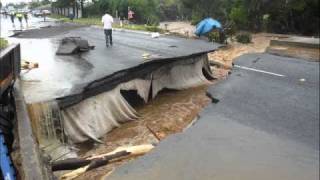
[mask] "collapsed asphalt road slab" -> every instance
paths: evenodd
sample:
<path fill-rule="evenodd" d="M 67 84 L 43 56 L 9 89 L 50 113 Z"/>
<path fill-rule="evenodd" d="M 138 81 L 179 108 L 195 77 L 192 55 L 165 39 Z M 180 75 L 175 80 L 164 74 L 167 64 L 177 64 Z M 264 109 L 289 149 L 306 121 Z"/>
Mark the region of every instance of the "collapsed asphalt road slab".
<path fill-rule="evenodd" d="M 37 102 L 62 97 L 81 92 L 80 86 L 84 86 L 94 81 L 105 77 L 119 71 L 132 68 L 142 64 L 149 64 L 153 62 L 160 62 L 169 58 L 172 62 L 177 57 L 185 57 L 191 55 L 201 55 L 216 49 L 221 46 L 215 43 L 211 43 L 200 40 L 188 39 L 171 36 L 161 36 L 158 38 L 151 38 L 151 34 L 136 33 L 121 31 L 114 31 L 113 35 L 114 43 L 113 47 L 109 48 L 105 46 L 104 34 L 102 29 L 93 27 L 85 27 L 70 31 L 48 39 L 16 39 L 21 45 L 23 59 L 39 62 L 40 68 L 27 73 L 22 76 L 31 88 L 24 88 L 27 103 Z M 97 46 L 94 50 L 87 53 L 84 53 L 79 56 L 72 56 L 68 57 L 58 56 L 54 54 L 58 48 L 59 41 L 65 37 L 80 37 L 89 41 L 90 45 Z M 33 36 L 35 38 L 38 32 L 37 30 Z M 36 93 L 37 96 L 31 95 Z M 148 58 L 145 58 L 146 53 Z"/>
<path fill-rule="evenodd" d="M 153 152 L 117 169 L 108 179 L 116 180 L 147 179 L 176 179 L 190 180 L 197 179 L 208 180 L 217 179 L 221 180 L 240 179 L 278 179 L 282 180 L 319 179 L 319 64 L 315 62 L 310 62 L 300 59 L 287 58 L 265 54 L 252 54 L 242 56 L 236 60 L 233 72 L 227 80 L 209 88 L 209 93 L 220 102 L 209 105 L 200 115 L 199 121 L 185 133 L 172 136 L 161 142 Z"/>
<path fill-rule="evenodd" d="M 79 37 L 66 37 L 61 40 L 59 47 L 56 53 L 56 55 L 73 55 L 82 53 L 94 49 L 94 46 L 90 46 L 87 40 L 82 39 Z"/>
<path fill-rule="evenodd" d="M 157 38 L 152 38 L 150 33 L 138 33 L 123 31 L 114 31 L 114 45 L 108 49 L 105 45 L 103 29 L 94 27 L 83 27 L 68 31 L 54 32 L 51 39 L 14 39 L 21 42 L 23 58 L 39 62 L 39 68 L 22 74 L 23 90 L 28 106 L 30 117 L 37 141 L 41 149 L 51 157 L 51 161 L 75 157 L 77 153 L 68 145 L 89 141 L 101 142 L 100 138 L 115 127 L 119 127 L 124 122 L 136 120 L 139 116 L 134 108 L 135 100 L 145 103 L 151 100 L 163 89 L 185 89 L 202 85 L 208 85 L 214 79 L 208 61 L 207 53 L 216 50 L 221 45 L 200 40 L 183 38 L 163 35 Z M 57 56 L 55 53 L 61 40 L 66 37 L 80 37 L 89 41 L 89 44 L 95 46 L 94 50 L 72 56 Z M 38 29 L 32 37 L 37 38 Z"/>

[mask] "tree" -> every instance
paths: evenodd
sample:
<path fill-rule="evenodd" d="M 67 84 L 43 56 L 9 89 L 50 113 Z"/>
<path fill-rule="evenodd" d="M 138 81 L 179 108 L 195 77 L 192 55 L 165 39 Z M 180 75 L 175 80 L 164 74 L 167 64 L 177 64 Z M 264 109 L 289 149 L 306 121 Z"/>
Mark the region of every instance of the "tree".
<path fill-rule="evenodd" d="M 247 28 L 248 22 L 248 11 L 245 9 L 243 1 L 239 0 L 238 0 L 234 5 L 231 9 L 229 15 L 230 20 L 235 23 L 236 27 L 239 29 Z"/>

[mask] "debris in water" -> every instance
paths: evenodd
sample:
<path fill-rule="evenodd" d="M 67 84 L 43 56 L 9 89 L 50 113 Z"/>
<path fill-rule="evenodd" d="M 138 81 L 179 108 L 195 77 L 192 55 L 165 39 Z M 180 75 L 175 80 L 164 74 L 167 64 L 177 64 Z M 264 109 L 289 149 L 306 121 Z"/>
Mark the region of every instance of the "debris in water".
<path fill-rule="evenodd" d="M 90 46 L 87 40 L 85 40 L 79 37 L 67 37 L 62 39 L 58 49 L 56 53 L 58 55 L 69 55 L 76 54 L 82 52 L 86 52 L 95 48 L 95 46 Z"/>
<path fill-rule="evenodd" d="M 151 36 L 153 38 L 159 38 L 160 36 L 161 35 L 157 32 L 158 33 L 152 33 Z"/>
<path fill-rule="evenodd" d="M 37 68 L 39 68 L 39 64 L 34 62 L 26 61 L 22 61 L 21 65 L 21 69 L 24 70 L 29 70 Z"/>
<path fill-rule="evenodd" d="M 145 60 L 150 59 L 151 55 L 152 54 L 146 53 L 145 52 L 142 56 Z"/>
<path fill-rule="evenodd" d="M 152 150 L 154 146 L 150 144 L 147 144 L 143 145 L 125 147 L 120 147 L 113 151 L 106 154 L 104 154 L 85 159 L 86 160 L 81 159 L 77 161 L 82 162 L 83 166 L 81 166 L 77 169 L 66 174 L 61 177 L 60 179 L 66 180 L 70 180 L 75 178 L 86 172 L 99 167 L 104 166 L 120 158 L 122 159 L 126 159 L 130 157 L 143 155 L 147 153 Z M 68 165 L 73 165 L 77 166 L 77 164 L 72 163 L 70 164 L 69 162 L 65 163 L 66 161 L 59 163 L 60 166 L 61 164 Z M 74 158 L 73 161 L 76 161 Z"/>

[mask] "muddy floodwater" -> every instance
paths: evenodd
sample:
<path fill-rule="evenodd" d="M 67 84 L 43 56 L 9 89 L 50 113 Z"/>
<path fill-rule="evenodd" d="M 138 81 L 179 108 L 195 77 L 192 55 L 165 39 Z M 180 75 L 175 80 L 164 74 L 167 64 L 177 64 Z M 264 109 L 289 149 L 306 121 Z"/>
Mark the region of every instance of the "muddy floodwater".
<path fill-rule="evenodd" d="M 119 128 L 115 129 L 103 137 L 104 144 L 93 144 L 85 143 L 77 146 L 80 150 L 79 154 L 84 157 L 96 154 L 101 154 L 106 153 L 120 146 L 127 145 L 138 145 L 148 143 L 154 143 L 156 144 L 170 135 L 177 133 L 181 133 L 194 123 L 199 113 L 206 106 L 211 102 L 210 98 L 206 96 L 207 86 L 203 86 L 201 87 L 193 88 L 179 91 L 167 90 L 161 92 L 156 98 L 145 105 L 137 108 L 140 118 L 136 121 L 131 122 L 124 124 Z M 89 172 L 76 179 L 99 179 L 118 166 L 124 163 L 124 161 L 107 166 L 105 166 Z"/>

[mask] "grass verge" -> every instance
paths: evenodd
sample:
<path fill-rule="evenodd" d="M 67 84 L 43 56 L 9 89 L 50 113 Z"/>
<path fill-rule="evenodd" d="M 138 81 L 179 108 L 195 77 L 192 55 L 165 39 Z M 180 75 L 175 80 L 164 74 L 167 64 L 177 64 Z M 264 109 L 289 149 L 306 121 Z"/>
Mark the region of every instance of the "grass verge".
<path fill-rule="evenodd" d="M 51 18 L 59 20 L 63 22 L 71 22 L 83 25 L 93 25 L 102 26 L 101 19 L 100 17 L 95 17 L 81 18 L 75 19 L 72 21 L 71 19 L 64 16 L 58 15 L 52 14 L 54 15 L 50 15 L 50 19 Z M 133 24 L 124 24 L 122 27 L 118 24 L 113 24 L 113 26 L 114 28 L 125 29 L 141 31 L 158 32 L 162 32 L 162 30 L 156 26 L 145 25 Z"/>
<path fill-rule="evenodd" d="M 0 38 L 0 49 L 3 49 L 7 47 L 8 45 L 8 41 L 5 39 L 4 38 Z"/>

